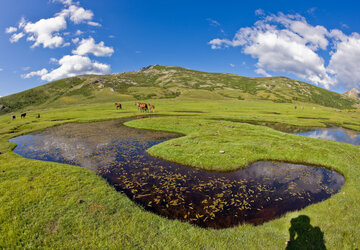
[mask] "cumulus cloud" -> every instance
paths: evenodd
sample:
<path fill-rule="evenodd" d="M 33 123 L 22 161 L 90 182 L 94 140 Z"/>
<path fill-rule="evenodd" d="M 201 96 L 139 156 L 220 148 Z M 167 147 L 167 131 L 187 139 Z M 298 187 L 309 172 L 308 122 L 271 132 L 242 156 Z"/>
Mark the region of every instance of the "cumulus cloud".
<path fill-rule="evenodd" d="M 80 30 L 77 30 L 75 33 L 76 36 L 78 36 L 84 33 Z"/>
<path fill-rule="evenodd" d="M 92 37 L 80 40 L 79 36 L 84 33 L 78 29 L 74 34 L 76 35 L 70 40 L 66 42 L 65 38 L 71 33 L 65 30 L 68 24 L 74 23 L 75 24 L 85 23 L 89 25 L 101 27 L 101 24 L 91 21 L 94 15 L 91 10 L 87 10 L 81 7 L 78 2 L 74 2 L 71 0 L 52 0 L 52 2 L 59 2 L 64 5 L 63 9 L 52 17 L 32 22 L 26 20 L 22 17 L 17 27 L 9 27 L 4 31 L 9 34 L 13 33 L 10 38 L 10 42 L 16 42 L 23 37 L 27 35 L 26 40 L 33 43 L 31 47 L 41 46 L 44 48 L 61 48 L 73 45 L 78 46 L 72 50 L 73 55 L 64 55 L 61 59 L 51 58 L 49 63 L 59 65 L 54 69 L 49 69 L 44 68 L 40 70 L 34 71 L 21 75 L 25 79 L 37 76 L 46 81 L 51 81 L 67 77 L 72 77 L 77 75 L 90 74 L 106 74 L 110 72 L 110 65 L 101 63 L 94 60 L 90 59 L 89 55 L 100 56 L 111 56 L 115 50 L 111 47 L 105 46 L 103 41 L 96 43 Z M 31 68 L 24 68 L 25 71 Z"/>
<path fill-rule="evenodd" d="M 29 22 L 25 24 L 24 31 L 29 34 L 29 41 L 34 41 L 32 47 L 36 47 L 41 45 L 45 48 L 53 48 L 58 47 L 62 45 L 64 41 L 62 37 L 58 35 L 54 35 L 54 33 L 59 31 L 65 29 L 67 25 L 65 18 L 62 16 L 59 16 L 46 19 L 41 19 L 35 23 Z"/>
<path fill-rule="evenodd" d="M 26 79 L 36 76 L 42 76 L 48 73 L 48 70 L 44 68 L 42 70 L 31 72 L 27 74 L 23 74 L 21 77 L 25 79 Z"/>
<path fill-rule="evenodd" d="M 94 74 L 98 75 L 102 74 L 106 74 L 110 72 L 110 65 L 104 64 L 94 61 L 92 61 L 89 57 L 77 55 L 66 55 L 58 61 L 59 67 L 49 72 L 45 69 L 35 72 L 31 72 L 25 76 L 31 77 L 36 75 L 41 76 L 41 79 L 47 81 L 52 81 L 63 78 L 68 77 L 72 77 L 77 75 L 88 74 Z"/>
<path fill-rule="evenodd" d="M 99 57 L 100 56 L 111 56 L 115 50 L 111 47 L 104 46 L 104 42 L 100 41 L 97 45 L 92 37 L 87 38 L 89 39 L 82 39 L 77 49 L 72 51 L 73 54 L 80 55 L 92 54 Z"/>
<path fill-rule="evenodd" d="M 16 32 L 17 30 L 17 28 L 15 27 L 9 26 L 11 27 L 6 28 L 5 32 L 9 34 L 12 33 Z"/>
<path fill-rule="evenodd" d="M 335 43 L 335 51 L 332 55 L 329 64 L 328 69 L 330 73 L 334 74 L 337 80 L 348 88 L 354 88 L 360 89 L 360 73 L 359 69 L 360 53 L 360 34 L 354 32 L 352 35 L 348 36 L 339 33 L 338 35 L 341 39 Z"/>
<path fill-rule="evenodd" d="M 240 28 L 235 35 L 232 40 L 228 39 L 215 38 L 209 42 L 212 49 L 218 49 L 232 47 L 242 47 L 244 53 L 249 55 L 257 60 L 255 72 L 265 76 L 271 76 L 266 72 L 267 70 L 289 74 L 293 74 L 303 79 L 324 87 L 328 89 L 338 84 L 342 84 L 348 87 L 360 86 L 360 73 L 356 67 L 360 59 L 360 36 L 357 32 L 349 36 L 346 35 L 339 30 L 333 30 L 329 31 L 324 27 L 319 25 L 315 26 L 311 25 L 301 15 L 287 15 L 280 13 L 277 15 L 269 15 L 256 22 L 253 27 L 248 27 Z M 327 67 L 325 61 L 318 53 L 319 50 L 328 51 L 331 57 Z M 330 44 L 333 45 L 329 50 Z"/>
<path fill-rule="evenodd" d="M 76 2 L 75 4 L 70 0 L 55 0 L 53 1 L 64 3 L 64 9 L 54 15 L 53 17 L 41 19 L 34 22 L 26 21 L 24 17 L 22 17 L 18 25 L 18 28 L 10 26 L 6 29 L 6 33 L 14 33 L 19 29 L 20 33 L 14 34 L 10 37 L 10 42 L 14 43 L 18 41 L 23 36 L 27 35 L 27 41 L 33 42 L 32 47 L 42 46 L 44 48 L 57 48 L 63 46 L 67 46 L 70 44 L 65 42 L 63 37 L 61 36 L 60 31 L 67 29 L 67 21 L 69 20 L 75 24 L 86 23 L 90 25 L 100 27 L 101 24 L 92 21 L 94 14 L 91 10 L 87 10 L 80 6 Z M 75 35 L 80 35 L 82 31 L 78 31 Z"/>
<path fill-rule="evenodd" d="M 77 24 L 83 23 L 83 22 L 92 20 L 94 14 L 93 13 L 91 10 L 86 10 L 82 7 L 74 5 L 70 5 L 68 8 L 63 10 L 59 13 L 57 14 L 60 16 L 69 17 L 71 21 Z"/>
<path fill-rule="evenodd" d="M 77 44 L 78 43 L 80 39 L 77 37 L 73 39 L 72 38 L 72 42 L 75 44 Z"/>
<path fill-rule="evenodd" d="M 256 69 L 255 72 L 258 74 L 262 75 L 266 77 L 270 77 L 273 76 L 268 73 L 263 69 L 259 68 L 260 69 Z"/>

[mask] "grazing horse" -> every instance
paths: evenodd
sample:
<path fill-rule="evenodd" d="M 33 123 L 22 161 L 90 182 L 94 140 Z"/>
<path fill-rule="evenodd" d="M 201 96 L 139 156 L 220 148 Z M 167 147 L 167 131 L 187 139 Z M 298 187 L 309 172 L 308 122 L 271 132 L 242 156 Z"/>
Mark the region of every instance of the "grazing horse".
<path fill-rule="evenodd" d="M 12 120 L 15 120 L 16 118 L 16 116 L 14 114 L 12 117 Z"/>
<path fill-rule="evenodd" d="M 22 113 L 21 115 L 21 119 L 26 117 L 26 113 Z"/>
<path fill-rule="evenodd" d="M 150 104 L 148 104 L 149 113 L 150 111 L 154 112 L 155 106 Z"/>
<path fill-rule="evenodd" d="M 145 103 L 138 103 L 138 102 L 134 104 L 138 106 L 138 109 L 140 109 L 140 111 L 144 111 L 144 112 L 148 110 L 148 105 Z"/>
<path fill-rule="evenodd" d="M 116 109 L 122 109 L 122 105 L 119 103 L 115 103 Z"/>
<path fill-rule="evenodd" d="M 40 114 L 37 114 L 36 118 L 40 118 Z"/>

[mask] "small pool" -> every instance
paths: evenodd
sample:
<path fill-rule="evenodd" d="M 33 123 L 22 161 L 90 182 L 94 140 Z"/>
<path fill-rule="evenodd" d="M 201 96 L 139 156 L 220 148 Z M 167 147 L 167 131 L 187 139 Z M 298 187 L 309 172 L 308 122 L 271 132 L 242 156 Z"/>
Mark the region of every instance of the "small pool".
<path fill-rule="evenodd" d="M 296 133 L 293 134 L 301 135 L 313 138 L 330 140 L 356 145 L 360 145 L 360 132 L 345 129 L 341 128 L 319 128 L 321 129 L 304 132 Z"/>
<path fill-rule="evenodd" d="M 146 153 L 146 149 L 163 141 L 181 136 L 177 134 L 158 131 L 153 131 L 130 128 L 123 125 L 124 120 L 102 122 L 66 124 L 9 140 L 18 144 L 13 151 L 27 158 L 71 164 L 91 169 L 104 178 L 119 191 L 123 192 L 132 200 L 148 210 L 171 219 L 177 219 L 189 222 L 202 227 L 227 228 L 243 223 L 251 223 L 256 225 L 279 217 L 287 212 L 301 209 L 309 205 L 327 199 L 340 190 L 344 183 L 344 177 L 335 171 L 306 165 L 267 161 L 257 161 L 245 169 L 228 173 L 210 172 L 184 166 L 153 157 Z"/>

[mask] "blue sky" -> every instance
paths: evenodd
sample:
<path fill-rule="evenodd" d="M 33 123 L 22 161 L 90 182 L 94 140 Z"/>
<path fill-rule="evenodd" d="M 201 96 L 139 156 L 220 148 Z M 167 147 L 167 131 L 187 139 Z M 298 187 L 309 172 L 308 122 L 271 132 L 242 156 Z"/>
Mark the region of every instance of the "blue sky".
<path fill-rule="evenodd" d="M 124 1 L 104 0 L 100 1 L 42 0 L 18 0 L 14 1 L 3 1 L 0 13 L 0 97 L 38 86 L 53 80 L 74 75 L 92 73 L 101 74 L 136 70 L 151 64 L 178 66 L 209 72 L 225 72 L 248 76 L 286 76 L 297 79 L 339 92 L 343 92 L 354 87 L 360 89 L 360 18 L 359 14 L 360 4 L 356 1 L 187 1 Z"/>

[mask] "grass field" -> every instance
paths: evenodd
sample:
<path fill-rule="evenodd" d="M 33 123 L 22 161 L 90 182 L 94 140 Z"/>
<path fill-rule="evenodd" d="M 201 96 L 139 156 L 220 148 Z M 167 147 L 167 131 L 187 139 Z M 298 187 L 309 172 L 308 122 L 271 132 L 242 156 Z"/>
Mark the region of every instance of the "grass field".
<path fill-rule="evenodd" d="M 69 165 L 25 159 L 10 151 L 16 146 L 8 142 L 10 138 L 60 124 L 71 122 L 88 122 L 134 116 L 142 116 L 132 102 L 123 102 L 123 110 L 116 111 L 113 103 L 87 105 L 30 111 L 26 118 L 12 121 L 10 113 L 0 117 L 0 248 L 24 247 L 71 248 L 210 248 L 283 249 L 289 237 L 290 220 L 300 215 L 307 215 L 311 220 L 311 225 L 319 227 L 324 232 L 325 244 L 329 249 L 354 249 L 360 246 L 360 212 L 360 163 L 359 159 L 360 147 L 336 142 L 314 139 L 283 133 L 270 128 L 241 122 L 276 122 L 281 126 L 294 125 L 304 127 L 323 127 L 330 124 L 360 131 L 360 110 L 340 110 L 307 104 L 299 104 L 295 110 L 294 104 L 274 103 L 269 101 L 211 100 L 195 101 L 193 95 L 183 95 L 176 99 L 150 100 L 156 107 L 156 115 L 166 115 L 166 117 L 153 116 L 149 119 L 136 119 L 125 124 L 132 127 L 179 132 L 187 136 L 164 142 L 148 150 L 150 154 L 198 168 L 222 171 L 227 171 L 245 167 L 251 162 L 264 159 L 280 160 L 318 165 L 337 170 L 345 176 L 346 182 L 340 192 L 327 200 L 310 206 L 300 211 L 292 212 L 278 219 L 256 226 L 246 224 L 227 229 L 219 230 L 200 228 L 181 221 L 167 219 L 146 211 L 131 201 L 123 194 L 115 191 L 106 181 L 89 170 Z M 34 118 L 38 112 L 42 115 L 40 119 Z M 219 154 L 219 150 L 224 150 L 225 154 Z M 182 145 L 174 148 L 173 143 Z"/>

